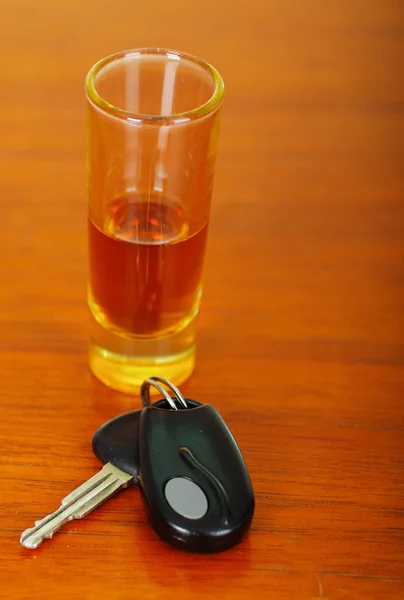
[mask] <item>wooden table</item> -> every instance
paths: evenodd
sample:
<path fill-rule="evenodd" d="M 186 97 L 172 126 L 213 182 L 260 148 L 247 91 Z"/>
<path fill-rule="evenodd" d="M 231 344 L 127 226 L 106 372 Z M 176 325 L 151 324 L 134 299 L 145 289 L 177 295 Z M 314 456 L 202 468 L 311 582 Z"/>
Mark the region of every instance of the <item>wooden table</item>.
<path fill-rule="evenodd" d="M 404 237 L 403 114 L 404 12 L 401 0 L 209 1 L 106 2 L 97 0 L 63 2 L 18 0 L 3 6 L 0 27 L 0 183 L 2 195 L 0 321 L 1 394 L 0 398 L 1 488 L 0 598 L 62 600 L 70 598 L 99 600 L 218 598 L 329 599 L 402 599 L 404 595 L 403 481 L 404 423 Z M 200 330 L 197 370 L 182 389 L 188 396 L 216 405 L 231 427 L 243 451 L 255 487 L 257 506 L 250 536 L 236 548 L 216 556 L 187 555 L 164 545 L 148 527 L 137 488 L 124 492 L 83 520 L 73 522 L 35 552 L 19 546 L 20 532 L 57 507 L 61 498 L 100 468 L 89 447 L 94 429 L 113 416 L 140 406 L 140 399 L 112 392 L 94 379 L 88 371 L 86 355 L 86 233 L 84 76 L 95 60 L 116 50 L 147 45 L 171 47 L 200 55 L 215 64 L 226 78 L 227 94 L 223 115 Z"/>

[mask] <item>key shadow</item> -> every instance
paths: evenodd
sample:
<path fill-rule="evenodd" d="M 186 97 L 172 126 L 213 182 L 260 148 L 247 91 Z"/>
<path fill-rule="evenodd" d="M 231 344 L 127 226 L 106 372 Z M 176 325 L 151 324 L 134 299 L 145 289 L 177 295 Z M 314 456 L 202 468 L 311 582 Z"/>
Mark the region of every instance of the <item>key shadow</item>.
<path fill-rule="evenodd" d="M 147 523 L 141 544 L 142 551 L 137 557 L 137 564 L 148 576 L 153 584 L 163 589 L 172 589 L 174 585 L 177 592 L 189 593 L 189 589 L 196 589 L 200 593 L 208 593 L 212 591 L 213 580 L 216 594 L 222 591 L 224 595 L 241 583 L 243 579 L 247 577 L 251 564 L 251 550 L 248 533 L 242 542 L 236 546 L 223 552 L 210 554 L 189 553 L 172 547 L 164 541 L 160 540 Z"/>

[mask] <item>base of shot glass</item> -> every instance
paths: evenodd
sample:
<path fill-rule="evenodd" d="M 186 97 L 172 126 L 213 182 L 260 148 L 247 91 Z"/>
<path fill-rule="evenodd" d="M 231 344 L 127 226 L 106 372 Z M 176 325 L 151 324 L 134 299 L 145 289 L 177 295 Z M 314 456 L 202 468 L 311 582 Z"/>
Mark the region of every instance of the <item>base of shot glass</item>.
<path fill-rule="evenodd" d="M 153 339 L 136 339 L 123 337 L 102 327 L 90 312 L 91 326 L 91 332 L 89 346 L 89 361 L 90 369 L 97 378 L 106 385 L 111 388 L 125 393 L 138 394 L 141 384 L 151 376 L 158 376 L 167 379 L 177 386 L 184 382 L 193 372 L 195 364 L 195 344 L 196 318 L 183 329 L 164 337 Z"/>

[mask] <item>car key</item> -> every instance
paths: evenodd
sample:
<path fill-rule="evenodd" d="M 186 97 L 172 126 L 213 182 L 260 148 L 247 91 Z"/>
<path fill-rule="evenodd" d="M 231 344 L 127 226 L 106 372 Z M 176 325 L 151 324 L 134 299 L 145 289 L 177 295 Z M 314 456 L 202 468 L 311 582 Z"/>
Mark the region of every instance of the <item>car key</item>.
<path fill-rule="evenodd" d="M 176 387 L 161 378 L 153 377 L 144 383 L 141 390 L 144 409 L 119 416 L 101 427 L 93 436 L 93 452 L 105 465 L 100 472 L 65 498 L 57 511 L 36 523 L 34 527 L 22 533 L 21 542 L 26 548 L 36 548 L 45 538 L 49 538 L 67 521 L 83 517 L 120 489 L 132 484 L 139 484 L 151 526 L 160 537 L 171 544 L 184 550 L 200 552 L 216 552 L 230 547 L 237 543 L 248 529 L 254 512 L 254 496 L 248 472 L 236 442 L 222 419 L 212 406 L 184 398 Z M 166 399 L 150 404 L 150 385 L 157 388 Z M 176 398 L 171 397 L 163 387 L 162 383 L 171 389 Z"/>
<path fill-rule="evenodd" d="M 116 417 L 99 428 L 93 436 L 92 444 L 93 452 L 101 461 L 104 465 L 100 472 L 91 478 L 62 500 L 61 505 L 55 512 L 36 522 L 33 528 L 29 528 L 22 533 L 20 540 L 21 544 L 27 548 L 33 549 L 38 547 L 44 539 L 48 539 L 66 523 L 75 519 L 81 519 L 121 489 L 125 488 L 133 484 L 137 485 L 139 468 L 138 459 L 138 428 L 141 409 Z M 161 386 L 157 383 L 155 384 L 172 408 L 176 408 L 175 403 Z M 160 405 L 162 401 L 157 401 L 155 405 Z M 187 405 L 182 401 L 182 407 Z M 181 398 L 179 391 L 175 389 Z"/>
<path fill-rule="evenodd" d="M 139 410 L 119 416 L 100 427 L 94 435 L 93 440 L 93 452 L 104 464 L 103 468 L 95 475 L 62 500 L 60 508 L 53 513 L 36 522 L 34 527 L 26 530 L 21 534 L 20 543 L 27 548 L 33 549 L 38 547 L 44 539 L 49 538 L 67 522 L 76 519 L 82 518 L 121 489 L 125 488 L 132 484 L 137 484 L 138 478 L 137 441 L 139 419 L 141 411 Z"/>
<path fill-rule="evenodd" d="M 142 384 L 141 395 L 145 407 L 140 415 L 138 441 L 139 485 L 150 524 L 159 536 L 172 545 L 184 550 L 196 552 L 218 552 L 229 548 L 239 542 L 250 526 L 254 512 L 255 500 L 250 478 L 241 453 L 228 427 L 213 406 L 183 398 L 178 389 L 160 378 L 151 378 Z M 165 393 L 166 401 L 150 405 L 150 385 L 155 386 L 163 393 L 160 383 L 165 383 L 174 393 L 178 402 L 178 410 L 173 410 L 173 400 Z"/>

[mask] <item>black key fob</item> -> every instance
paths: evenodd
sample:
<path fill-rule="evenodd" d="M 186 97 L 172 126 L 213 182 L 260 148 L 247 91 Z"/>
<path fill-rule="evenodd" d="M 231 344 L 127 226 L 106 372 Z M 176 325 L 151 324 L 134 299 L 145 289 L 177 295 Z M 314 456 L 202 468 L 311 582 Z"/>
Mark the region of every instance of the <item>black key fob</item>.
<path fill-rule="evenodd" d="M 157 382 L 169 383 L 157 378 L 151 378 L 142 385 L 142 397 L 145 407 L 140 415 L 138 441 L 139 483 L 150 524 L 159 536 L 172 545 L 183 550 L 195 552 L 218 552 L 229 548 L 238 543 L 251 524 L 255 503 L 251 481 L 241 453 L 229 429 L 217 411 L 211 405 L 204 405 L 192 400 L 183 398 L 177 389 L 170 385 L 176 396 L 172 399 Z M 150 405 L 149 385 L 157 387 L 167 399 Z"/>
<path fill-rule="evenodd" d="M 95 455 L 103 464 L 110 463 L 116 467 L 134 476 L 133 484 L 138 485 L 139 462 L 138 457 L 138 433 L 141 410 L 135 411 L 123 414 L 109 421 L 100 427 L 93 436 L 92 443 L 92 448 Z"/>

